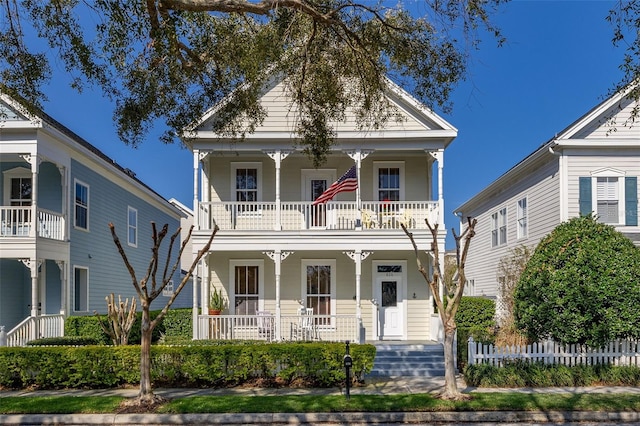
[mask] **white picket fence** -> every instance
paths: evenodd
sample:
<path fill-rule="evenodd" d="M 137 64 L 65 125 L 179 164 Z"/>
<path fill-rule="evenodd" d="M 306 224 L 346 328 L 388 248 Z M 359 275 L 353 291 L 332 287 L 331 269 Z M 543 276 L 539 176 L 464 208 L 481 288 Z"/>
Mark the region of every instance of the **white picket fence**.
<path fill-rule="evenodd" d="M 503 366 L 505 362 L 516 360 L 523 360 L 531 362 L 542 362 L 546 364 L 585 365 L 603 364 L 640 366 L 640 341 L 622 340 L 613 341 L 601 348 L 590 348 L 586 346 L 574 344 L 570 345 L 563 345 L 550 340 L 523 346 L 496 347 L 492 345 L 479 343 L 470 338 L 468 344 L 468 365 L 485 363 L 497 366 Z"/>

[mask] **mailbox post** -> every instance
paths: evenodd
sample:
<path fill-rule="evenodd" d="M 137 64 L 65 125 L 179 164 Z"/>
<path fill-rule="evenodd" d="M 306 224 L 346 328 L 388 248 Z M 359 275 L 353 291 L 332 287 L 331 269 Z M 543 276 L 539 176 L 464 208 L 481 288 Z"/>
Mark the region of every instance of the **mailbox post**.
<path fill-rule="evenodd" d="M 353 366 L 353 362 L 352 358 L 350 354 L 349 343 L 349 339 L 345 342 L 346 344 L 346 352 L 343 358 L 343 362 L 346 373 L 346 396 L 349 401 L 350 397 L 350 387 L 351 383 L 350 374 L 351 367 Z"/>

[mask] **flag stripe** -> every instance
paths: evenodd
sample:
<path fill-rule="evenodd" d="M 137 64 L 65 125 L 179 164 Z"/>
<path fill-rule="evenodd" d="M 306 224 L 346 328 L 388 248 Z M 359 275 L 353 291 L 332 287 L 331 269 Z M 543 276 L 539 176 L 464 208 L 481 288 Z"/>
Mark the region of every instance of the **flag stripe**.
<path fill-rule="evenodd" d="M 337 193 L 342 192 L 355 191 L 358 185 L 357 180 L 356 166 L 354 165 L 341 177 L 328 188 L 315 200 L 314 199 L 313 205 L 324 203 L 332 199 Z"/>

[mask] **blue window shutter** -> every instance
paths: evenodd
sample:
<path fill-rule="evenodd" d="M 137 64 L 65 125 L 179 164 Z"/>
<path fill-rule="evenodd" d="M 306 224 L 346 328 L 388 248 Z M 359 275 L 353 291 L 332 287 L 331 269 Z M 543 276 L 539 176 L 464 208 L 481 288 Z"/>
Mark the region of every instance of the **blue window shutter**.
<path fill-rule="evenodd" d="M 592 211 L 592 182 L 591 177 L 579 177 L 579 199 L 580 215 L 583 216 L 591 215 Z"/>
<path fill-rule="evenodd" d="M 638 226 L 638 200 L 637 181 L 637 177 L 625 177 L 625 224 L 628 226 Z"/>

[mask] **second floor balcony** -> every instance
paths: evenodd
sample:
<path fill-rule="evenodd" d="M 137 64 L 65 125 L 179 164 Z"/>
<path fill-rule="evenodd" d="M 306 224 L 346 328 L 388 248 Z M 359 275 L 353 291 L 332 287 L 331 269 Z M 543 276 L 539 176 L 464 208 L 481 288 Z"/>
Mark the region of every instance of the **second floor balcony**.
<path fill-rule="evenodd" d="M 198 217 L 199 229 L 204 230 L 212 229 L 215 222 L 222 231 L 264 231 L 337 230 L 400 230 L 403 223 L 408 229 L 427 229 L 425 218 L 433 225 L 439 221 L 440 208 L 438 201 L 362 201 L 358 203 L 354 201 L 330 201 L 325 204 L 314 205 L 311 201 L 284 201 L 278 202 L 199 202 Z"/>
<path fill-rule="evenodd" d="M 20 237 L 41 238 L 45 238 L 60 241 L 65 241 L 65 217 L 59 213 L 39 208 L 33 213 L 34 209 L 30 206 L 0 206 L 0 238 Z"/>

